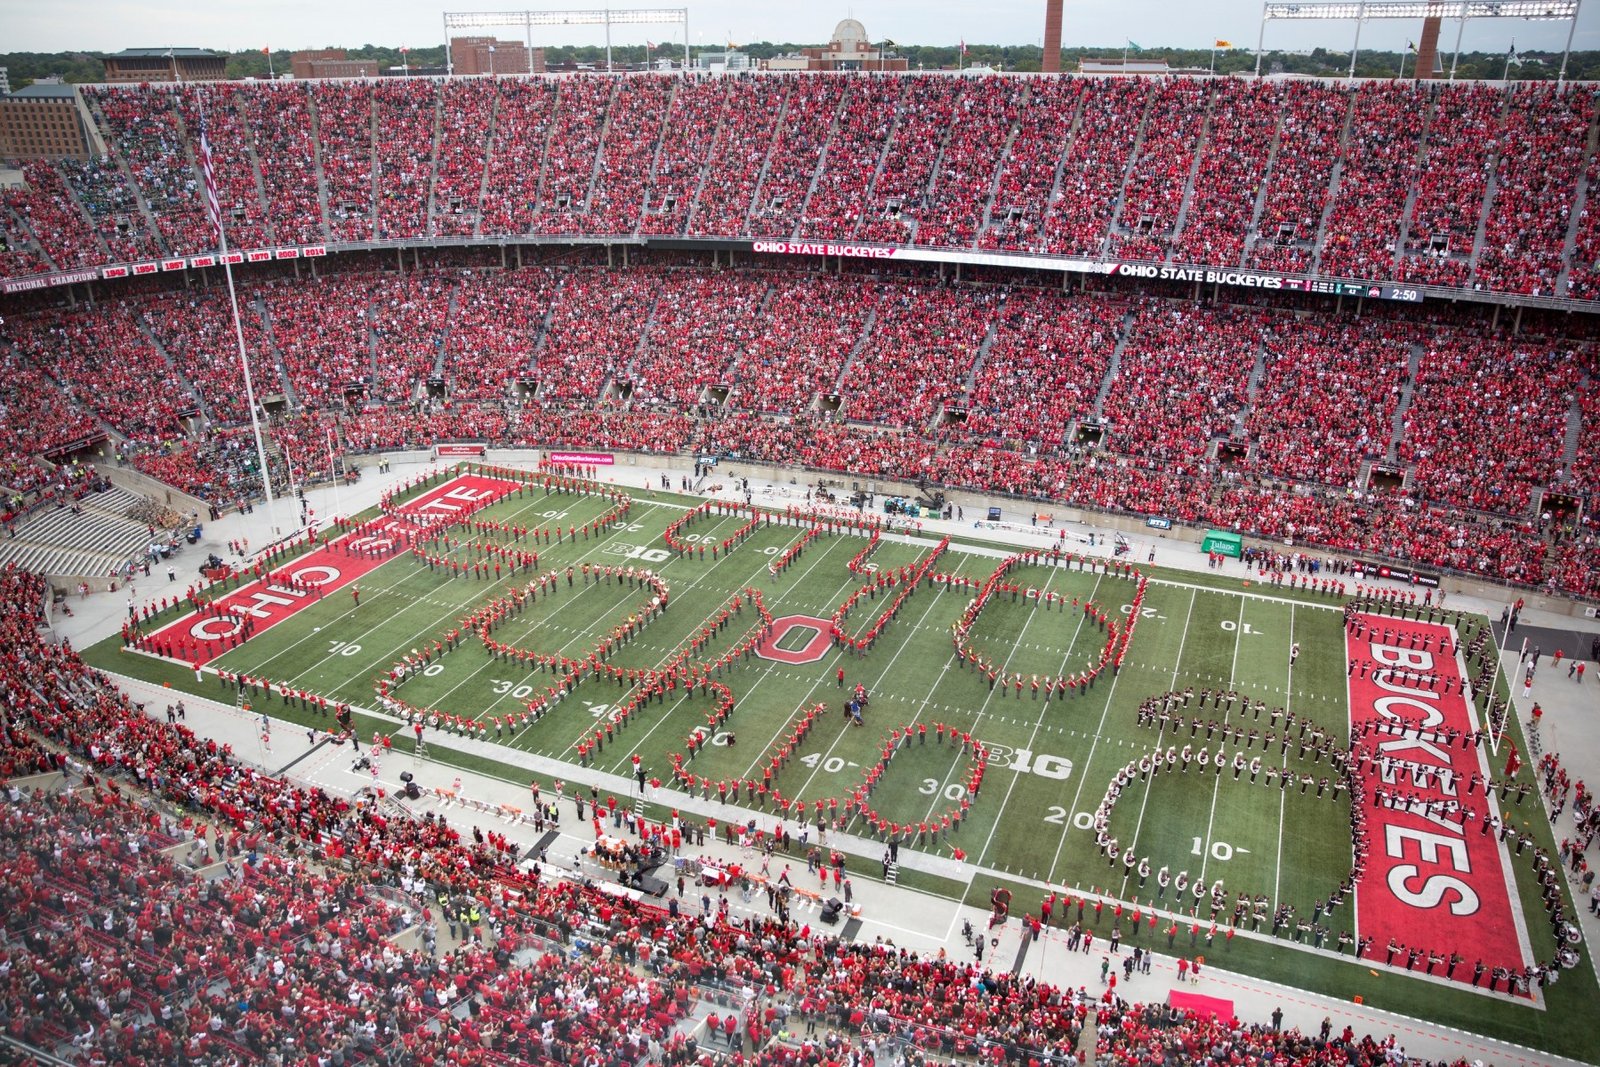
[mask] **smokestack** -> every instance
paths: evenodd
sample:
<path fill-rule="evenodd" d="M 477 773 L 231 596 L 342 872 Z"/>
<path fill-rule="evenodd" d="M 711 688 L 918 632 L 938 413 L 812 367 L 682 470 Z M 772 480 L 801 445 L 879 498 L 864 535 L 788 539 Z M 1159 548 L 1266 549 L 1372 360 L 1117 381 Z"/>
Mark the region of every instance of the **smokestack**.
<path fill-rule="evenodd" d="M 1415 60 L 1415 77 L 1419 79 L 1430 79 L 1434 77 L 1439 38 L 1442 19 L 1439 15 L 1425 18 Z"/>
<path fill-rule="evenodd" d="M 1060 73 L 1063 8 L 1064 0 L 1046 0 L 1046 10 L 1042 64 L 1042 71 L 1046 73 Z"/>

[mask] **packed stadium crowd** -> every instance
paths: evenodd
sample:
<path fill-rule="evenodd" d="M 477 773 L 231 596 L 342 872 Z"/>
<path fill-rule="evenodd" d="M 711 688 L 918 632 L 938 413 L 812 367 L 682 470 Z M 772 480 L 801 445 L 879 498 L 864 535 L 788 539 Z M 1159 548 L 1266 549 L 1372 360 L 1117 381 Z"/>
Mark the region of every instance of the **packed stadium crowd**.
<path fill-rule="evenodd" d="M 1593 486 L 1593 344 L 1562 319 L 1526 317 L 1519 332 L 1484 312 L 1304 316 L 1290 309 L 1155 298 L 1131 286 L 1063 293 L 1008 274 L 957 285 L 925 274 L 861 275 L 643 264 L 623 270 L 586 263 L 507 270 L 466 267 L 392 271 L 377 253 L 349 271 L 296 280 L 288 273 L 239 286 L 240 318 L 255 391 L 268 405 L 272 463 L 286 485 L 330 477 L 338 455 L 474 440 L 516 446 L 704 454 L 1012 495 L 1042 502 L 1164 517 L 1581 594 L 1600 591 L 1600 562 L 1590 519 L 1572 504 Z M 244 382 L 223 288 L 147 289 L 114 301 L 25 308 L 9 317 L 1 443 L 11 490 L 23 497 L 49 475 L 36 461 L 115 430 L 122 459 L 221 508 L 239 505 L 258 463 L 247 432 Z M 1411 472 L 1383 486 L 1369 471 Z"/>
<path fill-rule="evenodd" d="M 1596 170 L 1585 149 L 1595 98 L 1588 85 L 1256 82 L 1232 79 L 1021 79 L 999 76 L 810 78 L 786 74 L 714 80 L 646 74 L 627 78 L 340 81 L 336 83 L 92 88 L 85 97 L 109 155 L 86 163 L 29 164 L 26 186 L 4 193 L 7 275 L 206 252 L 212 247 L 195 166 L 199 128 L 207 126 L 221 203 L 237 247 L 508 235 L 673 235 L 832 239 L 1194 263 L 1487 289 L 1525 295 L 1597 297 L 1592 210 L 1572 216 Z"/>

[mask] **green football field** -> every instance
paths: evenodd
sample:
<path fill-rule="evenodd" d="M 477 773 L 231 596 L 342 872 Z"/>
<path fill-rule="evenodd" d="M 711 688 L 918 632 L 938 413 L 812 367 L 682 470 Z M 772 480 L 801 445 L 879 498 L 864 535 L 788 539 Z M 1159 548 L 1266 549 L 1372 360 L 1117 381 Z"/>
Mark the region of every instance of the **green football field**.
<path fill-rule="evenodd" d="M 910 726 L 915 738 L 886 765 L 870 802 L 884 820 L 930 830 L 902 848 L 965 859 L 961 881 L 902 870 L 900 884 L 984 904 L 997 884 L 1013 890 L 1015 911 L 1035 911 L 1048 885 L 1105 894 L 1132 908 L 1175 907 L 1175 894 L 1097 849 L 1093 820 L 1118 772 L 1160 748 L 1239 752 L 1221 736 L 1232 725 L 1267 733 L 1271 716 L 1211 705 L 1186 712 L 1203 723 L 1162 732 L 1137 720 L 1141 701 L 1172 690 L 1228 690 L 1311 721 L 1343 745 L 1349 736 L 1346 659 L 1339 600 L 1251 584 L 1236 563 L 1224 574 L 1153 568 L 1124 665 L 1073 696 L 1006 690 L 953 656 L 952 629 L 977 590 L 943 581 L 917 586 L 868 652 L 813 643 L 807 622 L 785 623 L 784 651 L 816 650 L 820 657 L 802 664 L 744 655 L 709 679 L 727 686 L 736 701 L 727 721 L 709 727 L 716 688 L 644 702 L 621 728 L 615 713 L 630 691 L 604 675 L 589 675 L 537 720 L 521 721 L 529 703 L 559 676 L 491 653 L 474 635 L 393 689 L 409 705 L 485 722 L 503 751 L 495 761 L 450 750 L 450 735 L 436 736 L 430 756 L 525 783 L 520 752 L 578 763 L 580 747 L 612 724 L 613 738 L 590 757 L 594 768 L 628 776 L 637 756 L 648 776 L 669 779 L 676 754 L 699 783 L 757 780 L 807 710 L 826 702 L 827 710 L 770 779 L 775 791 L 833 815 L 877 764 L 893 730 Z M 651 670 L 675 658 L 709 625 L 713 633 L 687 662 L 714 663 L 760 621 L 750 598 L 723 628 L 715 620 L 740 590 L 753 589 L 771 617 L 825 619 L 872 576 L 847 567 L 868 541 L 860 534 L 821 535 L 776 577 L 769 566 L 805 533 L 801 525 L 758 527 L 729 554 L 670 551 L 662 533 L 697 500 L 637 489 L 626 521 L 584 540 L 539 546 L 539 570 L 561 574 L 553 588 L 501 622 L 492 637 L 502 646 L 582 660 L 651 595 L 625 579 L 583 581 L 580 567 L 651 568 L 670 589 L 670 607 L 609 654 L 610 667 Z M 1120 848 L 1226 894 L 1225 922 L 1240 891 L 1309 913 L 1351 872 L 1350 800 L 1196 766 L 1188 772 L 1128 776 L 1105 824 Z M 453 579 L 404 554 L 362 578 L 359 611 L 346 595 L 329 596 L 243 643 L 211 666 L 268 678 L 370 711 L 379 705 L 375 685 L 408 651 L 428 647 L 470 613 L 529 579 Z M 1349 901 L 1330 915 L 1324 953 L 1297 946 L 1289 936 L 1195 946 L 1217 964 L 1593 1061 L 1593 1037 L 1558 1023 L 1563 1012 L 1596 1004 L 1595 978 L 1587 959 L 1547 992 L 1543 1009 L 1370 969 L 1333 953 L 1338 933 L 1355 928 Z M 1093 601 L 1111 620 L 1125 619 L 1137 585 L 1132 579 L 1069 563 L 1017 565 L 1007 580 L 1061 599 L 995 594 L 972 626 L 970 645 L 1007 675 L 1071 676 L 1096 664 L 1108 634 L 1073 602 Z M 598 496 L 533 494 L 496 503 L 472 518 L 515 525 L 581 527 L 609 506 Z M 216 696 L 217 688 L 169 665 L 120 651 L 114 638 L 90 652 L 100 666 Z M 932 571 L 984 583 L 1012 550 L 957 540 L 932 564 Z M 888 534 L 869 559 L 883 573 L 928 560 L 935 538 Z M 1535 957 L 1549 956 L 1550 930 L 1526 863 L 1514 865 Z M 988 768 L 966 818 L 941 832 L 942 816 L 959 810 L 975 755 L 943 737 L 950 730 L 982 741 Z M 1328 763 L 1257 745 L 1246 753 L 1285 773 L 1330 779 Z M 693 546 L 721 544 L 748 518 L 706 515 L 681 530 Z M 863 635 L 900 589 L 891 586 L 857 602 L 844 628 Z M 858 683 L 870 692 L 861 727 L 847 723 L 842 704 Z M 876 876 L 881 845 L 851 867 Z M 872 841 L 874 829 L 854 815 L 844 829 Z M 767 825 L 779 816 L 771 803 L 747 805 Z M 1142 939 L 1164 947 L 1166 920 Z M 362 718 L 362 733 L 399 727 Z M 688 739 L 699 728 L 705 740 L 691 760 Z M 270 714 L 305 719 L 273 700 Z M 719 796 L 716 784 L 700 784 L 695 795 Z M 1209 894 L 1199 913 L 1209 926 Z"/>

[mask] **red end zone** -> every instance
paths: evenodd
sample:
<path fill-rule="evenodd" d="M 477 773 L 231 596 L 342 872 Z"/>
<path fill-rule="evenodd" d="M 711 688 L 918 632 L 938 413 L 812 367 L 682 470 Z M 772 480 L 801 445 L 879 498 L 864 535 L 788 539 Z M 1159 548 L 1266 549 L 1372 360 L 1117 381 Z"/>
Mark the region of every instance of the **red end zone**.
<path fill-rule="evenodd" d="M 1401 946 L 1446 954 L 1457 951 L 1466 959 L 1454 977 L 1470 980 L 1477 959 L 1487 967 L 1522 967 L 1531 958 L 1514 912 L 1507 857 L 1495 833 L 1480 833 L 1484 808 L 1493 802 L 1480 789 L 1468 796 L 1467 787 L 1473 775 L 1491 776 L 1486 748 L 1447 741 L 1451 730 L 1467 735 L 1479 728 L 1476 712 L 1463 694 L 1451 627 L 1371 615 L 1356 616 L 1370 627 L 1363 638 L 1347 627 L 1347 653 L 1359 665 L 1374 664 L 1349 676 L 1352 737 L 1366 757 L 1366 787 L 1354 801 L 1365 813 L 1368 846 L 1364 871 L 1355 886 L 1359 934 L 1373 938 L 1371 955 L 1383 958 L 1391 938 Z M 1463 826 L 1458 810 L 1428 811 L 1429 802 L 1451 803 L 1478 813 Z M 1409 806 L 1380 803 L 1376 791 L 1411 799 Z M 1421 674 L 1438 679 L 1432 688 L 1405 676 Z M 1438 651 L 1448 637 L 1450 653 Z"/>
<path fill-rule="evenodd" d="M 278 624 L 319 599 L 344 589 L 406 548 L 420 527 L 408 518 L 385 516 L 300 557 L 263 578 L 215 600 L 213 610 L 192 613 L 143 638 L 145 650 L 200 666 L 225 653 L 240 642 L 244 617 L 252 620 L 256 634 Z M 423 521 L 462 518 L 518 489 L 515 482 L 464 474 L 404 503 L 405 514 Z"/>

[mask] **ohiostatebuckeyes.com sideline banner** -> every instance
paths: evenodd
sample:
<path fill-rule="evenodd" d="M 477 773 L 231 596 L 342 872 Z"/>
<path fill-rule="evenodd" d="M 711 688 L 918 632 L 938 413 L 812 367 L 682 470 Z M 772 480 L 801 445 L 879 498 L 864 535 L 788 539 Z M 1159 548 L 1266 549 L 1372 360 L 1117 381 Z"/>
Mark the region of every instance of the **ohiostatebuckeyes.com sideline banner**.
<path fill-rule="evenodd" d="M 1019 269 L 1032 269 L 1263 289 L 1421 303 L 1425 298 L 1419 286 L 1363 281 L 1291 277 L 1270 272 L 1056 256 L 1026 255 L 1013 252 L 967 252 L 946 248 L 889 246 L 814 240 L 755 240 L 749 245 L 753 253 L 951 263 Z"/>
<path fill-rule="evenodd" d="M 1404 727 L 1405 733 L 1372 731 L 1362 741 L 1374 763 L 1364 795 L 1351 799 L 1365 810 L 1368 847 L 1364 873 L 1356 884 L 1356 910 L 1360 935 L 1372 938 L 1372 956 L 1385 954 L 1391 938 L 1401 946 L 1464 956 L 1455 978 L 1470 980 L 1477 959 L 1487 967 L 1523 967 L 1532 957 L 1516 912 L 1510 859 L 1495 832 L 1481 833 L 1481 817 L 1462 824 L 1460 816 L 1426 812 L 1430 802 L 1452 802 L 1480 813 L 1494 800 L 1480 791 L 1468 797 L 1467 784 L 1474 775 L 1492 778 L 1487 747 L 1446 741 L 1452 730 L 1468 736 L 1479 727 L 1477 711 L 1463 693 L 1451 627 L 1377 616 L 1363 616 L 1372 628 L 1363 639 L 1347 628 L 1347 655 L 1358 663 L 1370 660 L 1375 667 L 1349 676 L 1352 737 L 1361 738 L 1363 725 L 1374 724 L 1382 730 Z M 1382 805 L 1373 794 L 1375 789 L 1416 798 L 1410 807 Z M 1436 689 L 1412 682 L 1405 676 L 1431 674 L 1438 680 Z M 1394 634 L 1394 645 L 1373 638 L 1386 630 Z M 1437 651 L 1448 636 L 1451 653 Z"/>
<path fill-rule="evenodd" d="M 240 639 L 245 617 L 252 619 L 256 634 L 354 583 L 404 550 L 422 527 L 400 516 L 385 516 L 275 569 L 272 574 L 216 599 L 214 611 L 188 615 L 147 636 L 147 649 L 199 667 L 229 650 Z M 518 489 L 515 482 L 465 474 L 401 504 L 406 514 L 424 520 L 453 518 L 476 510 Z"/>

